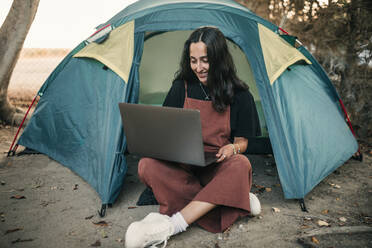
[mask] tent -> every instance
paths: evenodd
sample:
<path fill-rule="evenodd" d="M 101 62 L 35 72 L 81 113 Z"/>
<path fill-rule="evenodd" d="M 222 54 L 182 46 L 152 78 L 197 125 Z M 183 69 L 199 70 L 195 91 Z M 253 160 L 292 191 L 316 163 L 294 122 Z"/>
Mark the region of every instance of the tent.
<path fill-rule="evenodd" d="M 40 98 L 34 113 L 17 143 L 47 155 L 77 173 L 95 189 L 101 198 L 103 206 L 113 203 L 121 190 L 127 169 L 125 149 L 126 145 L 117 102 L 161 104 L 170 87 L 181 54 L 183 43 L 193 29 L 208 25 L 218 27 L 226 36 L 237 67 L 239 77 L 248 83 L 257 104 L 263 135 L 270 138 L 284 195 L 288 199 L 302 199 L 323 179 L 353 155 L 358 150 L 358 145 L 345 120 L 345 114 L 340 105 L 340 98 L 323 69 L 307 50 L 292 37 L 282 32 L 280 28 L 256 15 L 246 8 L 231 0 L 141 0 L 129 6 L 98 27 L 96 32 L 71 51 L 51 74 L 38 92 Z"/>

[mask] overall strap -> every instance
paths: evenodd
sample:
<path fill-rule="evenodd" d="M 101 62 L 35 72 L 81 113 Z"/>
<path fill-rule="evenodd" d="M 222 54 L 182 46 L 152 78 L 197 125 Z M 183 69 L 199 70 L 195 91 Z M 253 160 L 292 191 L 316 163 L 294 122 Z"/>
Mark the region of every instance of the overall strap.
<path fill-rule="evenodd" d="M 184 81 L 185 89 L 185 100 L 187 97 L 187 83 L 188 82 Z"/>

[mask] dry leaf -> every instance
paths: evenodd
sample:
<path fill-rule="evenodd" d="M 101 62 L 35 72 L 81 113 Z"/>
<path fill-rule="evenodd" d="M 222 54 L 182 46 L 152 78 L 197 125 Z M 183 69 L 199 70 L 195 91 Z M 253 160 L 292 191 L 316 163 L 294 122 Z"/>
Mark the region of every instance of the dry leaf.
<path fill-rule="evenodd" d="M 320 226 L 329 226 L 329 223 L 326 222 L 321 220 L 318 220 L 317 224 Z"/>
<path fill-rule="evenodd" d="M 29 242 L 34 240 L 32 239 L 22 239 L 18 238 L 17 240 L 12 241 L 12 245 L 13 244 L 21 242 Z"/>
<path fill-rule="evenodd" d="M 311 236 L 311 241 L 316 244 L 319 244 L 318 238 L 317 240 L 314 236 L 312 238 Z"/>
<path fill-rule="evenodd" d="M 337 197 L 336 200 L 339 201 L 341 199 Z"/>
<path fill-rule="evenodd" d="M 78 184 L 76 184 L 73 186 L 73 190 L 77 190 L 78 188 Z"/>
<path fill-rule="evenodd" d="M 101 234 L 102 238 L 108 238 L 108 237 L 107 233 L 103 230 L 102 229 Z"/>
<path fill-rule="evenodd" d="M 344 217 L 340 217 L 339 220 L 343 222 L 346 222 L 348 220 Z"/>
<path fill-rule="evenodd" d="M 30 186 L 34 189 L 39 188 L 44 185 L 43 179 L 42 181 L 40 178 L 36 178 L 33 182 L 32 186 Z"/>
<path fill-rule="evenodd" d="M 91 222 L 94 224 L 100 226 L 108 226 L 108 223 L 105 221 L 100 221 L 98 222 Z"/>
<path fill-rule="evenodd" d="M 274 185 L 277 187 L 280 187 L 281 185 L 279 183 Z"/>
<path fill-rule="evenodd" d="M 91 219 L 95 216 L 94 215 L 90 215 L 90 216 L 85 217 L 86 220 Z"/>
<path fill-rule="evenodd" d="M 4 235 L 18 231 L 19 231 L 24 229 L 20 227 L 20 228 L 11 229 L 6 231 L 5 231 Z"/>
<path fill-rule="evenodd" d="M 138 207 L 133 206 L 129 206 L 128 209 L 134 209 Z"/>
<path fill-rule="evenodd" d="M 261 185 L 255 184 L 251 185 L 254 186 L 255 188 L 262 189 L 266 187 Z"/>
<path fill-rule="evenodd" d="M 97 241 L 89 246 L 93 247 L 97 247 L 101 246 L 101 244 L 100 240 L 97 240 Z"/>
<path fill-rule="evenodd" d="M 327 209 L 324 210 L 320 213 L 324 214 L 328 214 L 329 210 Z"/>
<path fill-rule="evenodd" d="M 230 232 L 231 228 L 231 226 L 227 228 L 223 233 L 224 234 L 228 234 Z"/>
<path fill-rule="evenodd" d="M 26 197 L 22 195 L 15 195 L 13 196 L 9 197 L 12 199 L 26 199 Z"/>
<path fill-rule="evenodd" d="M 219 243 L 215 243 L 215 247 L 214 245 L 215 248 L 219 248 L 221 247 L 217 244 Z"/>
<path fill-rule="evenodd" d="M 5 185 L 6 184 L 5 181 L 0 181 L 1 186 L 2 185 Z"/>
<path fill-rule="evenodd" d="M 329 185 L 333 187 L 335 184 L 333 183 L 329 183 Z"/>
<path fill-rule="evenodd" d="M 265 192 L 271 192 L 272 190 L 272 189 L 268 187 L 264 189 L 267 191 Z"/>
<path fill-rule="evenodd" d="M 308 225 L 302 225 L 301 228 L 302 229 L 310 228 L 310 226 Z"/>
<path fill-rule="evenodd" d="M 276 213 L 280 212 L 280 209 L 275 207 L 272 207 L 273 212 L 277 212 Z"/>
<path fill-rule="evenodd" d="M 339 189 L 340 188 L 342 187 L 336 184 L 332 187 Z"/>
<path fill-rule="evenodd" d="M 311 217 L 304 217 L 304 220 L 309 221 L 313 220 L 312 219 Z"/>
<path fill-rule="evenodd" d="M 124 241 L 120 238 L 116 239 L 117 242 L 122 243 Z"/>

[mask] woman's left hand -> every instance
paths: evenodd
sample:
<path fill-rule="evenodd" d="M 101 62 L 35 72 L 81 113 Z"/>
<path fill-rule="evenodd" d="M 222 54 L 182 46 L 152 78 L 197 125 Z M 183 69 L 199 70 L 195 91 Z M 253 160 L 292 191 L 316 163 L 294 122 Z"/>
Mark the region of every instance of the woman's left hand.
<path fill-rule="evenodd" d="M 231 144 L 227 144 L 229 145 L 226 145 L 220 148 L 217 154 L 216 155 L 218 158 L 219 159 L 215 162 L 220 162 L 225 160 L 229 158 L 234 154 L 234 150 Z"/>

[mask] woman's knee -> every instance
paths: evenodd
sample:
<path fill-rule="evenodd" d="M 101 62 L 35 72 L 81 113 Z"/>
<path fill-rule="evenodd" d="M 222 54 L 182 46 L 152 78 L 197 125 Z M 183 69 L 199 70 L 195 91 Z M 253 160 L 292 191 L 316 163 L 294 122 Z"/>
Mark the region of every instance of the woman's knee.
<path fill-rule="evenodd" d="M 250 162 L 248 158 L 247 157 L 247 156 L 240 154 L 238 154 L 239 158 L 242 162 L 243 165 L 247 167 L 248 167 L 249 170 L 252 170 L 252 167 Z"/>
<path fill-rule="evenodd" d="M 246 156 L 241 154 L 236 154 L 238 155 L 234 155 L 231 159 L 231 162 L 230 167 L 234 167 L 234 169 L 243 170 L 250 172 L 252 169 L 251 164 L 249 160 Z"/>
<path fill-rule="evenodd" d="M 145 183 L 146 183 L 147 179 L 146 181 L 147 176 L 145 176 L 152 173 L 148 171 L 153 167 L 154 159 L 148 158 L 142 158 L 138 163 L 138 175 L 141 181 Z"/>

